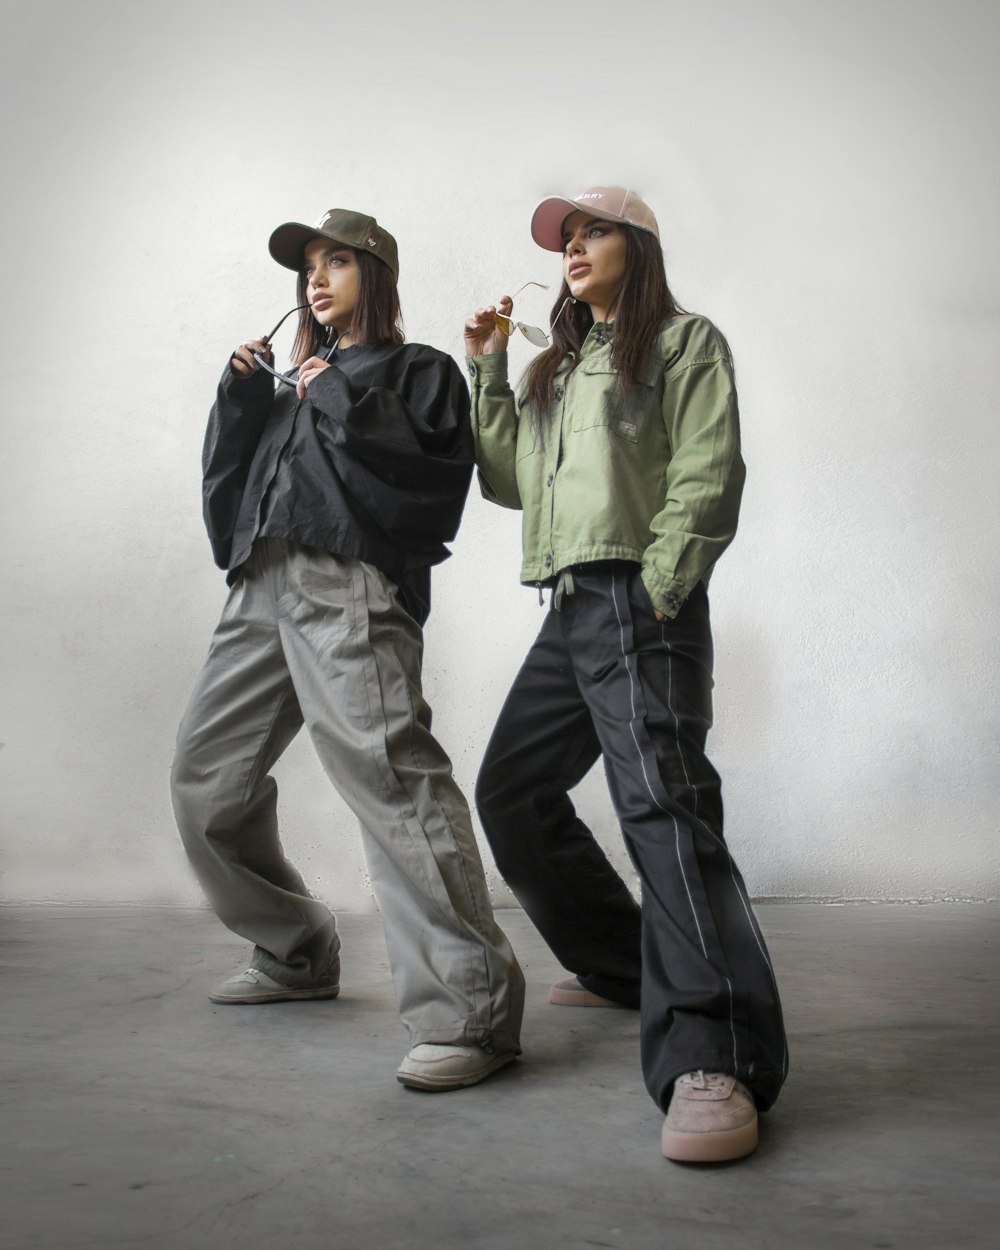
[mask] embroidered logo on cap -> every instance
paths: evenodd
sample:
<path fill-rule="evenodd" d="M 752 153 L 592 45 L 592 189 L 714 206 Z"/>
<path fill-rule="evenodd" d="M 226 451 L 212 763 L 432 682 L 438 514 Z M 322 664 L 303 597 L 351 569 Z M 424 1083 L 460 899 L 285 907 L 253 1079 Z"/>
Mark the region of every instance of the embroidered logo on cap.
<path fill-rule="evenodd" d="M 368 245 L 373 248 L 377 246 L 377 240 L 373 237 L 369 236 L 367 240 Z"/>

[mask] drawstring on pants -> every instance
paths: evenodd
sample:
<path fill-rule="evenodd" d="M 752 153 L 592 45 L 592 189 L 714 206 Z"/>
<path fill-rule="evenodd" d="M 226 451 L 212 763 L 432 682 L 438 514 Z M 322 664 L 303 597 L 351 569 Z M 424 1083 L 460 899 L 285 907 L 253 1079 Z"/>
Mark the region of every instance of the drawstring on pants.
<path fill-rule="evenodd" d="M 559 572 L 552 594 L 552 606 L 556 611 L 560 611 L 564 597 L 576 593 L 571 569 L 567 568 Z"/>

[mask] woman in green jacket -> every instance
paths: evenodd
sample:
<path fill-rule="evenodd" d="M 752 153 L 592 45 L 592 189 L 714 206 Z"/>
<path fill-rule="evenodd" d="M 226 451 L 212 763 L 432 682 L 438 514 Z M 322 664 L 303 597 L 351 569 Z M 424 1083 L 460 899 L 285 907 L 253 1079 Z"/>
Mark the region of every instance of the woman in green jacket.
<path fill-rule="evenodd" d="M 523 583 L 552 588 L 550 610 L 501 711 L 479 777 L 476 803 L 499 869 L 558 958 L 574 976 L 551 987 L 549 1000 L 561 1006 L 641 1008 L 641 1055 L 647 1089 L 666 1115 L 661 1144 L 665 1157 L 686 1161 L 720 1161 L 748 1155 L 757 1144 L 757 1112 L 773 1104 L 786 1074 L 787 1055 L 778 994 L 769 958 L 740 874 L 724 842 L 720 779 L 704 751 L 711 720 L 712 650 L 707 587 L 714 564 L 734 536 L 744 476 L 732 362 L 727 342 L 710 321 L 679 310 L 667 285 L 656 217 L 637 195 L 620 187 L 594 187 L 572 198 L 553 196 L 540 203 L 532 219 L 532 237 L 542 248 L 562 254 L 563 283 L 552 312 L 551 336 L 513 321 L 509 296 L 472 314 L 465 326 L 480 484 L 487 499 L 523 511 Z M 602 755 L 611 796 L 642 891 L 641 909 L 573 808 L 568 793 Z M 507 380 L 506 339 L 517 328 L 545 349 L 529 366 L 516 397 Z"/>

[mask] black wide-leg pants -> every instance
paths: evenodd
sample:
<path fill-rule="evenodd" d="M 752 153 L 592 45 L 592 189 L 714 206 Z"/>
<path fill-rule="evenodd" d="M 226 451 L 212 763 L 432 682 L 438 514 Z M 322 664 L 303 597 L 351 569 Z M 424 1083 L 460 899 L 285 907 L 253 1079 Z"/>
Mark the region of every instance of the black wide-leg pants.
<path fill-rule="evenodd" d="M 665 1111 L 677 1076 L 698 1069 L 732 1074 L 750 1087 L 761 1110 L 774 1103 L 786 1073 L 787 1053 L 779 998 L 770 960 L 738 869 L 725 846 L 720 778 L 704 752 L 711 721 L 712 647 L 707 592 L 699 585 L 673 620 L 657 621 L 636 564 L 611 560 L 572 569 L 573 591 L 549 612 L 500 713 L 478 779 L 476 803 L 499 870 L 561 963 L 593 992 L 641 1009 L 641 1058 L 646 1085 L 655 1102 Z M 640 909 L 567 796 L 601 755 L 626 847 L 642 883 Z"/>

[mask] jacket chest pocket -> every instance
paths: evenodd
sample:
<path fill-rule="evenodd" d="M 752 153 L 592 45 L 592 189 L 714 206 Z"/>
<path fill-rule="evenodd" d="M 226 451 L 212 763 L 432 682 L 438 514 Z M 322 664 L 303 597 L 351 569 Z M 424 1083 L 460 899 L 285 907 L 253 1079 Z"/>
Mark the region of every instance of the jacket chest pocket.
<path fill-rule="evenodd" d="M 605 361 L 584 362 L 577 370 L 568 396 L 564 428 L 569 432 L 576 432 L 596 427 L 606 428 L 617 437 L 631 443 L 638 442 L 645 427 L 656 407 L 655 387 L 646 381 L 638 381 L 626 391 L 617 375 Z"/>

